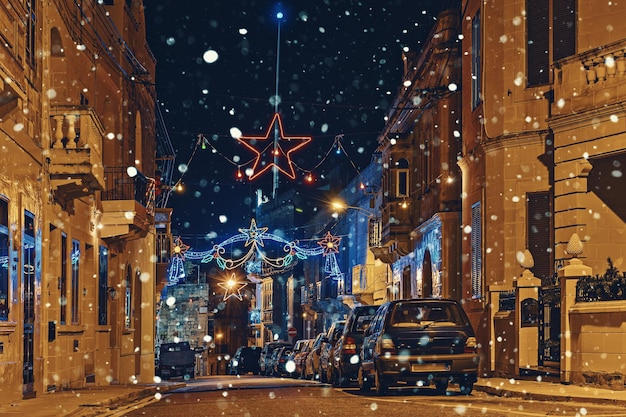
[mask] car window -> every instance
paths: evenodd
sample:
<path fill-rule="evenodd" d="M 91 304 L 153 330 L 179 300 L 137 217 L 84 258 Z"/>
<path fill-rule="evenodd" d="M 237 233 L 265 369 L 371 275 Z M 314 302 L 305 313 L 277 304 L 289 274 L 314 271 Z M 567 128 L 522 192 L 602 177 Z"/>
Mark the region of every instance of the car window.
<path fill-rule="evenodd" d="M 459 313 L 455 305 L 451 304 L 421 303 L 398 303 L 395 306 L 391 315 L 390 325 L 397 327 L 415 327 L 433 323 L 444 323 L 465 324 L 465 321 Z"/>
<path fill-rule="evenodd" d="M 356 318 L 353 328 L 353 331 L 358 332 L 364 332 L 367 328 L 369 325 L 371 321 L 373 316 L 371 315 L 361 315 Z"/>

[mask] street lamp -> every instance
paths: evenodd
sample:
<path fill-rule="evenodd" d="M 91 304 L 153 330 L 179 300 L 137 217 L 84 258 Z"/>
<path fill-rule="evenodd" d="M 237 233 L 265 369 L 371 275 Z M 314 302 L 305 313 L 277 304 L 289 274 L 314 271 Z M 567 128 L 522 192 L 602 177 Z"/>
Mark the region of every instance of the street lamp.
<path fill-rule="evenodd" d="M 356 206 L 352 206 L 348 205 L 341 201 L 335 200 L 330 203 L 331 207 L 337 210 L 345 211 L 346 210 L 351 209 L 364 213 L 368 218 L 375 217 L 376 214 L 373 212 L 364 208 Z M 332 217 L 338 217 L 338 213 L 334 213 Z"/>

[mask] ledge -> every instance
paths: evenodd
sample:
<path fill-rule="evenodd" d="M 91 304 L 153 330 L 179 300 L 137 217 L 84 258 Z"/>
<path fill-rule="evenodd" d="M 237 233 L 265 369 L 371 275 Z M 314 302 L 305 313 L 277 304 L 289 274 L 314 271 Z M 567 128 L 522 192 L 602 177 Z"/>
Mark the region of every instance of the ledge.
<path fill-rule="evenodd" d="M 17 322 L 0 321 L 0 336 L 3 335 L 9 335 L 15 332 L 17 327 Z"/>
<path fill-rule="evenodd" d="M 74 335 L 83 334 L 85 331 L 85 326 L 83 325 L 59 325 L 57 329 L 57 333 L 60 335 Z"/>
<path fill-rule="evenodd" d="M 569 310 L 570 313 L 577 314 L 600 313 L 605 313 L 626 312 L 626 300 L 615 300 L 611 301 L 605 301 L 583 302 L 579 302 L 573 305 Z"/>

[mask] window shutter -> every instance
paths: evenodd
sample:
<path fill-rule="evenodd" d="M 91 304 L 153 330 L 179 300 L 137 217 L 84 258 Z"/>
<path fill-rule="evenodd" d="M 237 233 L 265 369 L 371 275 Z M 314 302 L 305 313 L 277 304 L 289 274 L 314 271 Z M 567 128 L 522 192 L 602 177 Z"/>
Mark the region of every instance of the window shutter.
<path fill-rule="evenodd" d="M 534 259 L 534 266 L 531 270 L 537 278 L 549 277 L 552 272 L 553 257 L 552 220 L 550 194 L 547 192 L 528 193 L 527 198 L 527 246 Z"/>
<path fill-rule="evenodd" d="M 549 36 L 550 32 L 549 23 L 549 1 L 545 0 L 526 0 L 526 7 L 527 50 L 527 82 L 528 86 L 533 86 L 545 84 L 549 83 L 549 67 L 550 63 L 549 44 Z"/>
<path fill-rule="evenodd" d="M 553 62 L 576 54 L 576 23 L 577 19 L 576 8 L 576 0 L 553 0 Z"/>
<path fill-rule="evenodd" d="M 471 272 L 472 298 L 482 298 L 482 233 L 481 210 L 480 201 L 471 206 L 471 228 Z"/>

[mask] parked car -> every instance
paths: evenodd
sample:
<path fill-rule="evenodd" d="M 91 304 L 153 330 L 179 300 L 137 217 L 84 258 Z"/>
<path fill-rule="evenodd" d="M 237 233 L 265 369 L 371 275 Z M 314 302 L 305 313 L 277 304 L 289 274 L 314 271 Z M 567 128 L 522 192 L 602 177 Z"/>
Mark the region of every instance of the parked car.
<path fill-rule="evenodd" d="M 293 350 L 291 346 L 284 346 L 275 350 L 275 354 L 273 356 L 273 370 L 272 375 L 280 377 L 289 376 L 293 373 L 293 367 L 290 372 L 288 364 L 290 356 Z"/>
<path fill-rule="evenodd" d="M 293 375 L 294 377 L 305 378 L 305 364 L 306 358 L 313 344 L 314 339 L 304 339 L 298 341 L 294 347 L 294 349 L 292 352 L 291 359 L 294 363 L 295 369 Z"/>
<path fill-rule="evenodd" d="M 320 372 L 320 359 L 322 344 L 326 339 L 325 337 L 325 333 L 320 333 L 315 338 L 308 354 L 305 361 L 305 379 L 316 379 L 322 381 L 323 377 Z"/>
<path fill-rule="evenodd" d="M 229 374 L 234 375 L 244 375 L 250 373 L 257 375 L 260 373 L 259 360 L 261 352 L 261 348 L 254 346 L 250 347 L 246 346 L 240 346 L 237 350 L 229 362 Z"/>
<path fill-rule="evenodd" d="M 193 379 L 195 371 L 195 351 L 191 350 L 189 342 L 184 341 L 176 343 L 162 343 L 159 348 L 158 374 L 162 379 L 167 380 L 172 377 L 181 376 L 186 379 L 189 378 Z"/>
<path fill-rule="evenodd" d="M 344 329 L 346 321 L 344 320 L 339 320 L 332 323 L 325 335 L 325 339 L 322 343 L 320 358 L 320 374 L 323 378 L 319 378 L 324 382 L 330 382 L 327 377 L 332 374 L 331 368 L 332 366 L 332 353 L 337 342 L 340 339 Z"/>
<path fill-rule="evenodd" d="M 356 379 L 360 362 L 359 354 L 362 346 L 364 334 L 379 306 L 379 305 L 356 306 L 349 314 L 345 324 L 343 333 L 335 345 L 331 355 L 330 366 L 328 367 L 327 378 L 328 382 L 332 382 L 337 387 L 349 385 L 350 381 Z"/>
<path fill-rule="evenodd" d="M 279 347 L 287 346 L 292 347 L 291 343 L 284 341 L 274 341 L 265 343 L 260 355 L 259 360 L 259 364 L 260 374 L 265 375 L 270 375 L 272 371 L 271 360 L 272 354 L 275 349 Z"/>
<path fill-rule="evenodd" d="M 433 384 L 438 392 L 446 392 L 449 382 L 458 383 L 462 394 L 470 394 L 477 379 L 479 360 L 475 334 L 465 312 L 457 301 L 441 299 L 412 299 L 387 302 L 378 309 L 366 331 L 360 356 L 361 362 L 358 373 L 359 388 L 363 391 L 369 390 L 373 384 L 377 394 L 382 394 L 390 387 L 402 382 L 414 384 L 421 382 L 425 385 Z"/>

